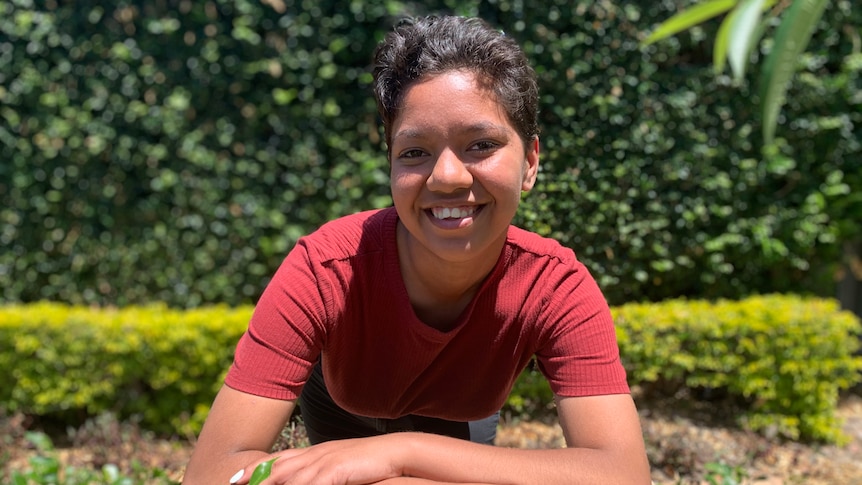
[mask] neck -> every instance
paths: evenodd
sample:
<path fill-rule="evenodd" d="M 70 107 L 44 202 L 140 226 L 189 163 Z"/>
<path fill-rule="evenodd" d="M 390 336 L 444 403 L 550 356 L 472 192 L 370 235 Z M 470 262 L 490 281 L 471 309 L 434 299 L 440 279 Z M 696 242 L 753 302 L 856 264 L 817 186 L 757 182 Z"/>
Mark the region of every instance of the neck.
<path fill-rule="evenodd" d="M 408 241 L 409 237 L 405 228 L 399 224 L 398 229 L 398 252 L 402 275 L 412 300 L 416 297 L 411 291 L 411 287 L 443 303 L 460 300 L 465 295 L 472 297 L 496 265 L 499 258 L 500 252 L 496 252 L 485 257 L 472 258 L 465 261 L 446 261 L 423 253 Z M 503 243 L 499 249 L 502 251 Z"/>

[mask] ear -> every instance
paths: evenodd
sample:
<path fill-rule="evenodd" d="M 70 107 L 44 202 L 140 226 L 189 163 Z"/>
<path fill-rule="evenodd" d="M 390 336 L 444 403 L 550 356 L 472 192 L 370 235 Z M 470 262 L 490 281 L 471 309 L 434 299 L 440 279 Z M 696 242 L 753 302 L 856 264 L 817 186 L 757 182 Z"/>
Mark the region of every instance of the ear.
<path fill-rule="evenodd" d="M 524 171 L 522 183 L 522 191 L 530 191 L 535 184 L 537 176 L 539 164 L 539 156 L 540 148 L 538 136 L 535 136 L 528 146 L 526 152 L 526 156 L 524 164 Z"/>

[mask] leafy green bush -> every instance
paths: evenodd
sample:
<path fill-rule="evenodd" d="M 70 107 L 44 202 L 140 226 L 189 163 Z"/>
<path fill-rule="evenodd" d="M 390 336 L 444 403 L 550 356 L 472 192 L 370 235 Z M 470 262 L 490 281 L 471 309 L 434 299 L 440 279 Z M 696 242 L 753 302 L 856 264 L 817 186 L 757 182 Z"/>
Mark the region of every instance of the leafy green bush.
<path fill-rule="evenodd" d="M 728 76 L 716 76 L 711 69 L 711 47 L 702 32 L 719 27 L 717 21 L 646 50 L 637 44 L 645 30 L 691 2 L 573 2 L 546 1 L 541 8 L 524 7 L 519 37 L 526 39 L 542 80 L 544 165 L 535 193 L 527 198 L 521 221 L 529 228 L 553 235 L 575 250 L 596 275 L 612 304 L 671 298 L 739 298 L 750 294 L 776 292 L 834 294 L 830 263 L 837 261 L 835 239 L 845 237 L 836 226 L 845 223 L 844 231 L 859 233 L 859 224 L 852 222 L 855 212 L 838 209 L 854 200 L 853 208 L 860 208 L 858 180 L 862 132 L 860 68 L 852 37 L 834 31 L 842 25 L 862 25 L 862 12 L 846 1 L 834 2 L 820 28 L 815 50 L 803 60 L 804 69 L 791 88 L 778 150 L 760 153 L 756 84 L 735 87 Z"/>
<path fill-rule="evenodd" d="M 643 385 L 654 383 L 671 395 L 684 388 L 692 390 L 722 390 L 741 399 L 745 407 L 740 423 L 751 429 L 768 431 L 791 438 L 842 441 L 841 426 L 834 414 L 840 390 L 849 388 L 862 380 L 862 358 L 853 354 L 859 348 L 860 322 L 851 313 L 841 311 L 833 300 L 802 299 L 790 296 L 761 296 L 739 301 L 669 301 L 657 304 L 628 304 L 614 309 L 621 352 L 631 382 Z"/>
<path fill-rule="evenodd" d="M 481 15 L 523 44 L 540 77 L 543 165 L 536 191 L 527 197 L 517 222 L 530 229 L 559 238 L 589 264 L 613 304 L 681 296 L 734 298 L 757 292 L 810 292 L 833 295 L 832 272 L 841 238 L 860 236 L 862 129 L 862 62 L 853 49 L 862 14 L 849 0 L 837 0 L 827 12 L 789 94 L 779 134 L 785 138 L 774 152 L 761 154 L 755 95 L 713 72 L 703 29 L 717 29 L 717 22 L 644 50 L 639 42 L 652 27 L 691 1 L 491 0 L 409 2 L 394 0 L 216 0 L 31 2 L 0 1 L 0 284 L 5 302 L 61 301 L 75 304 L 126 305 L 162 301 L 173 307 L 252 303 L 295 239 L 333 216 L 389 204 L 387 166 L 369 86 L 369 64 L 376 41 L 403 15 L 442 12 Z"/>
<path fill-rule="evenodd" d="M 250 307 L 232 308 L 221 306 L 185 311 L 171 310 L 162 305 L 100 310 L 84 307 L 45 303 L 23 306 L 9 306 L 0 308 L 0 369 L 12 382 L 0 388 L 0 406 L 8 410 L 75 420 L 83 414 L 93 416 L 111 411 L 121 417 L 139 416 L 143 425 L 153 430 L 184 435 L 198 431 L 231 361 L 235 344 L 247 326 L 251 311 Z"/>
<path fill-rule="evenodd" d="M 135 416 L 150 430 L 185 435 L 198 432 L 232 359 L 234 346 L 247 325 L 252 307 L 215 307 L 181 311 L 159 306 L 105 310 L 42 303 L 33 305 L 0 307 L 0 374 L 11 377 L 8 385 L 0 387 L 0 409 L 51 416 L 72 421 L 109 412 L 121 418 Z M 862 358 L 854 356 L 861 323 L 849 313 L 839 311 L 834 301 L 783 296 L 753 297 L 739 302 L 672 301 L 656 304 L 632 304 L 613 308 L 623 360 L 631 383 L 646 386 L 653 382 L 672 394 L 681 389 L 720 389 L 738 397 L 746 411 L 740 424 L 759 430 L 773 430 L 788 437 L 840 441 L 840 427 L 834 415 L 838 392 L 860 381 Z M 554 398 L 545 380 L 534 370 L 526 370 L 513 389 L 505 412 L 516 416 L 546 412 Z"/>

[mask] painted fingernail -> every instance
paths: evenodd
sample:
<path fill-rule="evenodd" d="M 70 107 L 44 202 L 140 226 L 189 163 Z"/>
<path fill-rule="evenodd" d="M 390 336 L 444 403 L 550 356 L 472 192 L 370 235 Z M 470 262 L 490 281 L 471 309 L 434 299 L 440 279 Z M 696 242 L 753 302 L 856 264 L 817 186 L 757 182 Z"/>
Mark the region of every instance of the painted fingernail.
<path fill-rule="evenodd" d="M 230 484 L 234 484 L 238 482 L 242 477 L 244 473 L 244 469 L 240 470 L 230 478 L 229 482 Z"/>

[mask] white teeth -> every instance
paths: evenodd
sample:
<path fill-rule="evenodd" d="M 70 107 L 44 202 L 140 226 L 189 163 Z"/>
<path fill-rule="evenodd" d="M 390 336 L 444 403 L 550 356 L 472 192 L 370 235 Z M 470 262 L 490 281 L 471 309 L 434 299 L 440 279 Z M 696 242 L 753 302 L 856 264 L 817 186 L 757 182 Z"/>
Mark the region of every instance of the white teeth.
<path fill-rule="evenodd" d="M 432 213 L 436 219 L 446 219 L 451 218 L 458 219 L 462 218 L 467 217 L 475 213 L 476 209 L 474 207 L 464 208 L 460 208 L 457 207 L 453 208 L 433 208 Z"/>

